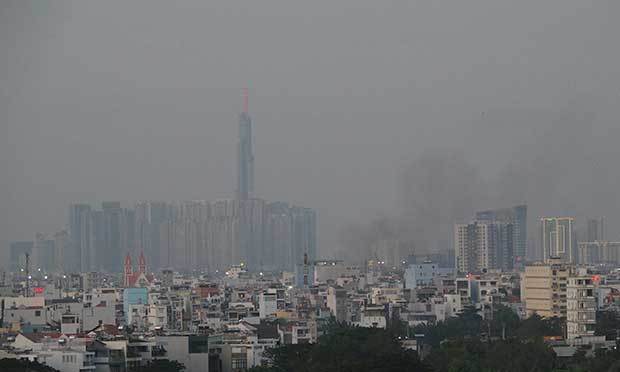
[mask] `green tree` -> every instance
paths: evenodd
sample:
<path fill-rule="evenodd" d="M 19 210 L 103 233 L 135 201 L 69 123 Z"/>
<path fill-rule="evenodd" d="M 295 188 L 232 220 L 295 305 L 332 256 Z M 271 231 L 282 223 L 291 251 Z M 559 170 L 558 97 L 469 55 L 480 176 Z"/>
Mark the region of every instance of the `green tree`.
<path fill-rule="evenodd" d="M 131 368 L 131 372 L 181 372 L 185 371 L 185 367 L 182 363 L 165 359 L 158 360 L 154 360 L 143 366 Z"/>
<path fill-rule="evenodd" d="M 520 325 L 520 320 L 517 314 L 513 310 L 506 306 L 502 305 L 496 305 L 493 312 L 493 317 L 491 321 L 491 329 L 492 335 L 496 337 L 500 337 L 504 339 L 515 336 L 516 332 Z"/>
<path fill-rule="evenodd" d="M 541 338 L 545 336 L 563 336 L 563 329 L 564 325 L 562 320 L 556 317 L 545 319 L 541 318 L 538 314 L 534 314 L 520 323 L 520 325 L 517 331 L 517 336 L 522 339 L 530 339 Z"/>
<path fill-rule="evenodd" d="M 10 358 L 0 359 L 0 371 L 5 372 L 59 372 L 55 369 L 44 365 L 37 362 L 31 362 L 27 360 L 23 360 Z"/>
<path fill-rule="evenodd" d="M 466 306 L 463 310 L 459 315 L 458 319 L 460 319 L 464 326 L 464 336 L 469 337 L 476 337 L 480 336 L 481 330 L 482 321 L 482 317 L 478 314 L 478 310 L 472 306 Z"/>
<path fill-rule="evenodd" d="M 252 369 L 253 372 L 312 372 L 316 371 L 329 372 L 364 372 L 431 371 L 418 358 L 416 353 L 402 348 L 398 339 L 389 332 L 382 329 L 353 327 L 342 325 L 337 325 L 330 329 L 328 333 L 320 337 L 318 344 L 294 345 L 286 345 L 267 351 L 265 355 L 268 361 L 268 366 Z"/>
<path fill-rule="evenodd" d="M 620 316 L 614 311 L 598 311 L 596 314 L 595 334 L 599 336 L 606 336 L 607 339 L 615 339 L 620 331 Z"/>
<path fill-rule="evenodd" d="M 486 354 L 484 364 L 484 368 L 491 371 L 504 372 L 519 372 L 523 371 L 540 372 L 551 371 L 555 363 L 555 354 L 543 341 L 529 341 L 513 340 L 507 342 L 503 341 L 499 341 L 492 344 Z"/>

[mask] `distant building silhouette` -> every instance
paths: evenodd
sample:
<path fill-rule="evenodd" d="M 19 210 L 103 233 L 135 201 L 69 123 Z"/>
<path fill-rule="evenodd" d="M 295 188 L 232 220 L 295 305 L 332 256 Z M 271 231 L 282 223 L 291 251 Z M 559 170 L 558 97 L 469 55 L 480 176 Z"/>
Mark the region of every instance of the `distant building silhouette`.
<path fill-rule="evenodd" d="M 512 225 L 512 252 L 506 252 L 506 254 L 511 254 L 513 258 L 505 257 L 506 260 L 513 259 L 513 264 L 508 266 L 513 267 L 513 266 L 522 267 L 525 261 L 527 253 L 527 205 L 518 205 L 513 207 L 482 211 L 476 213 L 475 219 L 479 221 L 489 221 Z"/>
<path fill-rule="evenodd" d="M 244 91 L 244 107 L 239 119 L 238 146 L 238 150 L 237 199 L 242 200 L 246 200 L 251 197 L 254 190 L 254 162 L 252 134 L 252 121 L 248 111 L 248 93 L 246 88 Z"/>
<path fill-rule="evenodd" d="M 558 259 L 563 262 L 570 263 L 574 262 L 574 236 L 573 231 L 574 219 L 571 217 L 544 217 L 540 219 L 541 237 L 541 245 L 543 253 L 543 261 L 548 262 L 553 259 Z"/>

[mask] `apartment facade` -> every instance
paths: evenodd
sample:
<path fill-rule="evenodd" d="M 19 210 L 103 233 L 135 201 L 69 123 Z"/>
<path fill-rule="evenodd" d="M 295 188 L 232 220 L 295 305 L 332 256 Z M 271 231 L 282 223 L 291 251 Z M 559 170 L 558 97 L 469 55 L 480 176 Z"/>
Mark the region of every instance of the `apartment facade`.
<path fill-rule="evenodd" d="M 565 318 L 567 313 L 567 285 L 570 274 L 570 267 L 565 264 L 560 260 L 553 260 L 548 263 L 530 265 L 526 266 L 522 278 L 521 296 L 526 305 L 526 313 L 528 317 L 534 314 L 537 314 L 543 317 L 558 317 Z"/>

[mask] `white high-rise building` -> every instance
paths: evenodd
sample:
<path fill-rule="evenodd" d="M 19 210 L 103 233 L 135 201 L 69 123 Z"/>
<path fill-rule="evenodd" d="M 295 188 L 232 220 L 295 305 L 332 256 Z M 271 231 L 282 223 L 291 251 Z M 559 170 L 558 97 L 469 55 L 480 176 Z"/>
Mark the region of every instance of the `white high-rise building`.
<path fill-rule="evenodd" d="M 541 219 L 541 245 L 543 253 L 543 259 L 546 263 L 551 259 L 559 259 L 568 263 L 573 263 L 573 230 L 574 218 L 570 217 L 545 217 Z"/>

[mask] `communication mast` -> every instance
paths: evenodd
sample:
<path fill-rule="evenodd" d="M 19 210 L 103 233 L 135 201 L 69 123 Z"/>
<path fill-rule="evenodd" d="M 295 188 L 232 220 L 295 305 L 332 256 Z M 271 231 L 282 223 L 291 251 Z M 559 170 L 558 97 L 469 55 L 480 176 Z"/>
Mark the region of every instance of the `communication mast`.
<path fill-rule="evenodd" d="M 28 253 L 25 254 L 26 260 L 25 270 L 26 278 L 26 285 L 24 297 L 29 297 L 30 291 L 30 273 L 29 269 L 30 261 L 30 254 Z"/>

